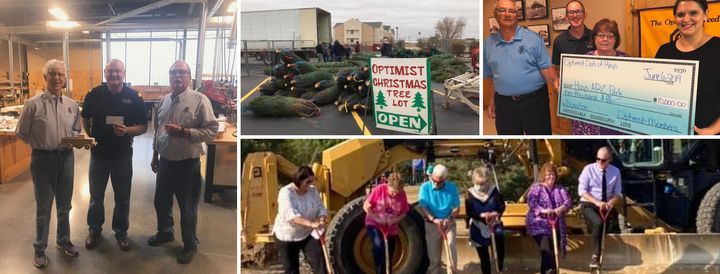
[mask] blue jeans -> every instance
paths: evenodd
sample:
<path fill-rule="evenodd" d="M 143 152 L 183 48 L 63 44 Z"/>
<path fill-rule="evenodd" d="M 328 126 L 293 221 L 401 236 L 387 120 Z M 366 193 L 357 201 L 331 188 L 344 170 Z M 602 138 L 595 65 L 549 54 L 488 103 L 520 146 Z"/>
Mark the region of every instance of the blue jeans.
<path fill-rule="evenodd" d="M 56 241 L 58 245 L 64 245 L 70 242 L 70 236 L 69 213 L 72 207 L 71 203 L 73 191 L 74 165 L 74 155 L 72 150 L 61 152 L 51 152 L 39 150 L 32 150 L 30 169 L 33 182 L 36 205 L 36 236 L 33 243 L 34 248 L 36 252 L 42 252 L 47 248 L 49 228 L 50 216 L 52 209 L 53 199 L 55 201 L 57 214 L 57 232 Z"/>
<path fill-rule="evenodd" d="M 382 274 L 386 273 L 385 258 L 385 254 L 384 241 L 382 233 L 379 229 L 373 226 L 367 226 L 366 228 L 372 242 L 373 248 L 373 255 L 376 272 L 376 274 Z M 394 254 L 395 245 L 398 235 L 387 235 L 389 258 L 391 262 L 390 269 L 392 273 L 392 254 Z"/>
<path fill-rule="evenodd" d="M 159 161 L 158 171 L 156 181 L 156 190 L 154 199 L 154 203 L 157 214 L 158 228 L 158 233 L 167 236 L 173 235 L 173 227 L 174 223 L 172 214 L 173 194 L 177 200 L 181 215 L 181 225 L 182 239 L 186 248 L 195 248 L 198 242 L 196 234 L 198 206 L 202 182 L 202 178 L 200 172 L 200 159 L 191 159 L 176 161 L 168 160 L 161 157 Z"/>
<path fill-rule="evenodd" d="M 124 239 L 127 235 L 129 224 L 129 212 L 132 176 L 133 172 L 132 163 L 132 152 L 131 154 L 114 159 L 91 155 L 89 167 L 89 177 L 90 201 L 87 219 L 90 234 L 97 235 L 101 234 L 102 230 L 102 226 L 105 220 L 104 205 L 105 192 L 109 178 L 111 179 L 114 195 L 115 205 L 113 213 L 112 228 L 117 239 Z"/>

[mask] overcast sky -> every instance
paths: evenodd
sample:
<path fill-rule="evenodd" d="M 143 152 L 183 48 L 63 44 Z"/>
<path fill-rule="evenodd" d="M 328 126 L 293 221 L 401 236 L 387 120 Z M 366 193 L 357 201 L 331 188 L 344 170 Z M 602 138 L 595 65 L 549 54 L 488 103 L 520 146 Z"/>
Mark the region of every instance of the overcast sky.
<path fill-rule="evenodd" d="M 476 0 L 346 0 L 342 1 L 332 0 L 321 1 L 305 0 L 241 0 L 241 11 L 249 11 L 314 7 L 318 7 L 331 13 L 332 25 L 344 22 L 354 17 L 364 22 L 374 22 L 381 21 L 385 25 L 397 27 L 401 38 L 411 41 L 417 40 L 419 31 L 421 33 L 420 37 L 426 37 L 434 35 L 434 24 L 443 17 L 457 17 L 462 16 L 466 19 L 467 25 L 463 33 L 463 38 L 479 38 L 480 1 Z"/>

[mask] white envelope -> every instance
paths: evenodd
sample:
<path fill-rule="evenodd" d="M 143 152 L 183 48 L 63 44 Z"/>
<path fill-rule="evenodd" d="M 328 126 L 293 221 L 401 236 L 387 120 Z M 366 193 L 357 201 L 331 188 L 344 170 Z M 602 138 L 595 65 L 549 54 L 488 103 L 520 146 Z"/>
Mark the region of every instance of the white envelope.
<path fill-rule="evenodd" d="M 106 116 L 106 124 L 110 125 L 119 124 L 124 124 L 124 117 L 122 116 Z"/>

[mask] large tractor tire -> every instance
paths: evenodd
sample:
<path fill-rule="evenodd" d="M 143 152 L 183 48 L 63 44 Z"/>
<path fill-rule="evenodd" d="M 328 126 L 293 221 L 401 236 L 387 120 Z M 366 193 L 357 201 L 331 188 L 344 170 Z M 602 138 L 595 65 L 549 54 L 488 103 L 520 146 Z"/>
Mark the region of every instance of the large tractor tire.
<path fill-rule="evenodd" d="M 374 268 L 371 241 L 364 226 L 365 214 L 362 207 L 366 196 L 362 196 L 345 205 L 335 216 L 329 225 L 327 234 L 329 254 L 336 273 L 344 274 L 367 273 L 374 273 Z M 421 215 L 413 208 L 400 224 L 400 232 L 399 239 L 396 243 L 395 251 L 391 259 L 392 263 L 393 273 L 402 274 L 424 273 L 429 263 L 427 255 L 424 237 L 424 222 Z"/>
<path fill-rule="evenodd" d="M 720 183 L 716 183 L 705 195 L 702 200 L 698 209 L 696 223 L 697 229 L 697 233 L 716 233 L 720 232 Z"/>

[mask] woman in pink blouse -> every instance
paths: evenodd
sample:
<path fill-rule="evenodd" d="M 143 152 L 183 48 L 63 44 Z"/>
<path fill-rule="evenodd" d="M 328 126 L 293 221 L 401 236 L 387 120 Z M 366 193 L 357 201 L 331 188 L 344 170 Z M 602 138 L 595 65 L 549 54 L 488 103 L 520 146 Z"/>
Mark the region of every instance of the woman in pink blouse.
<path fill-rule="evenodd" d="M 406 195 L 403 189 L 404 184 L 402 175 L 399 173 L 392 173 L 387 178 L 387 183 L 378 185 L 374 188 L 368 196 L 364 204 L 363 208 L 366 213 L 365 223 L 368 235 L 371 237 L 373 246 L 373 257 L 377 274 L 385 273 L 385 250 L 383 234 L 387 237 L 388 245 L 388 256 L 392 263 L 392 256 L 399 231 L 399 223 L 410 209 Z"/>

